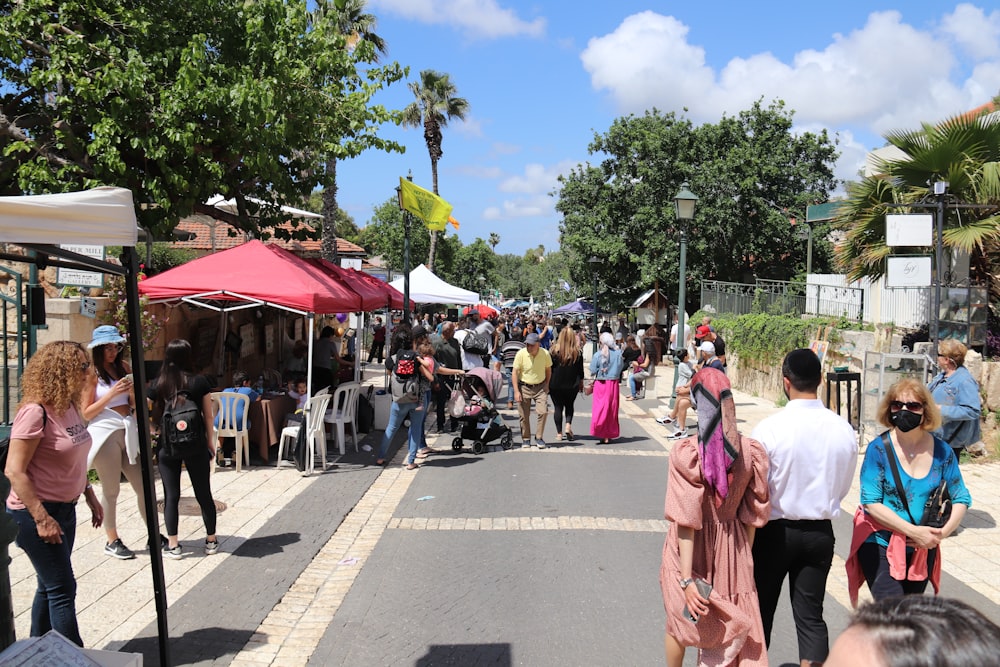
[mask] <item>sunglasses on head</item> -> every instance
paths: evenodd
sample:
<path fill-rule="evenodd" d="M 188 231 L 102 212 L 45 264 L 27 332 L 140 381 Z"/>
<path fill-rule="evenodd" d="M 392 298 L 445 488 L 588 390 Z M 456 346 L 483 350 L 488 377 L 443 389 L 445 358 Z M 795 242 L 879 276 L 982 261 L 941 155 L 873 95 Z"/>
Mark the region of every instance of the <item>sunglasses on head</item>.
<path fill-rule="evenodd" d="M 91 362 L 83 362 L 80 364 L 80 368 L 81 372 L 87 372 L 91 367 Z"/>
<path fill-rule="evenodd" d="M 924 410 L 924 405 L 922 402 L 912 401 L 890 401 L 889 406 L 891 411 L 898 411 L 904 408 L 910 411 L 916 412 Z"/>

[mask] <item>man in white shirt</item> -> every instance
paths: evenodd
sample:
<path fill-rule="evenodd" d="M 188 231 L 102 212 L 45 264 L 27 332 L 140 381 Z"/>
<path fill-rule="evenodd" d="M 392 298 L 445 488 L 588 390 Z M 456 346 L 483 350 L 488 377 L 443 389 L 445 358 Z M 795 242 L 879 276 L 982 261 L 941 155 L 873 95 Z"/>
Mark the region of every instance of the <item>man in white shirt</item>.
<path fill-rule="evenodd" d="M 685 319 L 683 340 L 679 342 L 678 335 L 678 317 L 675 313 L 669 336 L 669 344 L 670 350 L 685 349 L 689 349 L 689 356 L 695 352 L 691 347 L 691 328 L 687 319 Z"/>
<path fill-rule="evenodd" d="M 829 636 L 823 613 L 825 587 L 834 552 L 834 537 L 831 519 L 839 514 L 840 503 L 849 491 L 857 464 L 858 440 L 849 422 L 826 408 L 817 397 L 822 375 L 821 362 L 810 349 L 795 349 L 784 358 L 782 369 L 784 390 L 789 402 L 782 411 L 763 420 L 753 431 L 751 437 L 764 445 L 770 460 L 768 478 L 771 501 L 770 523 L 757 530 L 753 546 L 755 577 L 766 641 L 769 645 L 775 611 L 784 579 L 788 576 L 801 667 L 824 663 L 829 653 Z"/>

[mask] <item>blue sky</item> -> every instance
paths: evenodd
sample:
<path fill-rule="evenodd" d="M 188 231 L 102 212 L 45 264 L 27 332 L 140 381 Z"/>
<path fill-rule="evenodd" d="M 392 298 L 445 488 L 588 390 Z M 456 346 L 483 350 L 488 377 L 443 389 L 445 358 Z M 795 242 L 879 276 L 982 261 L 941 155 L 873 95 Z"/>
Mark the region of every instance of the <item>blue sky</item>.
<path fill-rule="evenodd" d="M 499 233 L 498 252 L 519 254 L 532 247 L 558 248 L 558 218 L 552 196 L 558 175 L 592 159 L 586 150 L 595 132 L 604 133 L 616 117 L 653 108 L 687 114 L 696 123 L 711 122 L 749 107 L 755 99 L 783 99 L 794 112 L 797 131 L 827 129 L 839 137 L 838 177 L 852 177 L 863 164 L 866 151 L 883 145 L 882 134 L 888 130 L 914 128 L 984 104 L 1000 91 L 1000 10 L 985 3 L 945 3 L 916 0 L 891 4 L 853 0 L 830 3 L 774 1 L 658 2 L 605 2 L 501 0 L 369 0 L 368 11 L 378 16 L 378 34 L 389 43 L 387 59 L 410 66 L 410 82 L 425 68 L 446 72 L 470 105 L 469 119 L 445 127 L 439 174 L 440 193 L 454 205 L 463 244 Z M 421 130 L 385 126 L 382 133 L 407 146 L 405 155 L 371 152 L 338 165 L 339 203 L 363 227 L 376 206 L 392 196 L 399 177 L 412 170 L 416 184 L 431 188 L 430 164 Z M 400 109 L 414 99 L 402 81 L 377 95 L 376 102 Z"/>

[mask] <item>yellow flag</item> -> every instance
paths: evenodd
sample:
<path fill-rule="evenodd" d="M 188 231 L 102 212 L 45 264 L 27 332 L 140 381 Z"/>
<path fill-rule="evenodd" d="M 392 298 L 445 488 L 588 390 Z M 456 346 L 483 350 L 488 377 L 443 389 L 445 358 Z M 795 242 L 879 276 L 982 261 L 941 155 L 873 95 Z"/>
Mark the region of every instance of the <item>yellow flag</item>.
<path fill-rule="evenodd" d="M 414 184 L 401 176 L 400 181 L 403 209 L 424 221 L 430 231 L 443 231 L 447 223 L 453 208 L 447 201 L 435 194 Z"/>
<path fill-rule="evenodd" d="M 458 230 L 460 226 L 460 223 L 454 217 L 450 216 L 449 215 L 448 222 L 455 228 L 453 229 Z"/>

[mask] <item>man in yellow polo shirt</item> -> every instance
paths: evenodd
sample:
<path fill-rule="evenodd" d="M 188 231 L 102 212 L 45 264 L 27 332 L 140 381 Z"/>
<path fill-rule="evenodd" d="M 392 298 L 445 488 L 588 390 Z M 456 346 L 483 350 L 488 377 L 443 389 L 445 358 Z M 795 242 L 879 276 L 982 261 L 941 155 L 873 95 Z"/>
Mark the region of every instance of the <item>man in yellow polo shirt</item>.
<path fill-rule="evenodd" d="M 520 426 L 522 437 L 522 447 L 526 448 L 531 446 L 531 429 L 529 421 L 532 401 L 534 402 L 537 421 L 535 444 L 539 449 L 544 449 L 546 445 L 543 439 L 543 433 L 548 411 L 547 403 L 549 382 L 551 377 L 552 362 L 548 351 L 541 348 L 539 334 L 530 332 L 525 339 L 525 348 L 517 352 L 512 371 L 512 381 L 514 389 L 514 399 L 517 404 L 520 418 Z"/>

